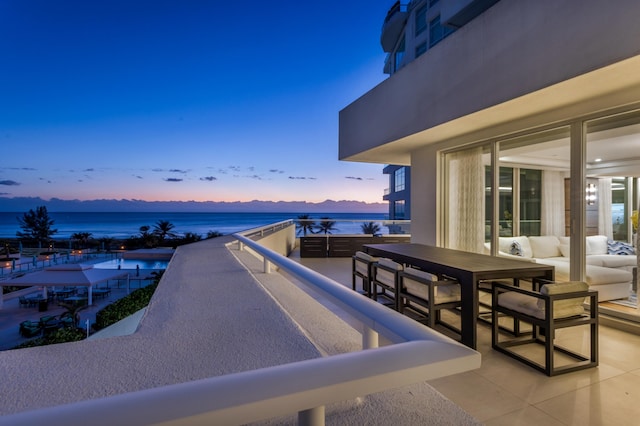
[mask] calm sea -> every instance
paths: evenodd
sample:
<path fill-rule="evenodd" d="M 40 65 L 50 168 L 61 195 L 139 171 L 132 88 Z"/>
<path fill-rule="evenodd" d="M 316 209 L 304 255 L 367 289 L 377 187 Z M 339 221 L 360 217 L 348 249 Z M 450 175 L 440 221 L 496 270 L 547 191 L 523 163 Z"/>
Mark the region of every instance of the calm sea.
<path fill-rule="evenodd" d="M 116 212 L 100 213 L 73 212 L 69 213 L 49 212 L 50 217 L 55 221 L 53 228 L 58 230 L 53 239 L 69 239 L 72 234 L 80 232 L 90 232 L 93 238 L 110 237 L 118 239 L 124 239 L 138 234 L 141 226 L 150 226 L 152 231 L 155 223 L 161 220 L 169 221 L 175 226 L 173 230 L 179 234 L 190 232 L 206 236 L 207 232 L 214 230 L 224 235 L 290 219 L 297 219 L 299 213 L 129 213 Z M 364 221 L 379 221 L 385 219 L 386 215 L 378 213 L 310 213 L 310 217 L 317 221 L 322 217 L 328 217 L 336 222 L 336 230 L 332 234 L 362 234 L 361 225 Z M 23 216 L 24 212 L 16 213 L 0 212 L 0 238 L 16 238 L 16 231 L 20 230 L 17 218 Z M 388 229 L 381 226 L 382 234 L 388 233 Z"/>

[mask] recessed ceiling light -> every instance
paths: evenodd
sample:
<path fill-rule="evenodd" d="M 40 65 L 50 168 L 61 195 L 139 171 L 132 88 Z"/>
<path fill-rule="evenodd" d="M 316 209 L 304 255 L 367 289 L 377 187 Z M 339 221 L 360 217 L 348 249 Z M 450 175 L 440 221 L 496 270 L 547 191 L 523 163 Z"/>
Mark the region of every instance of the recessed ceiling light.
<path fill-rule="evenodd" d="M 594 159 L 594 162 L 601 162 L 602 160 L 602 158 L 598 158 Z"/>

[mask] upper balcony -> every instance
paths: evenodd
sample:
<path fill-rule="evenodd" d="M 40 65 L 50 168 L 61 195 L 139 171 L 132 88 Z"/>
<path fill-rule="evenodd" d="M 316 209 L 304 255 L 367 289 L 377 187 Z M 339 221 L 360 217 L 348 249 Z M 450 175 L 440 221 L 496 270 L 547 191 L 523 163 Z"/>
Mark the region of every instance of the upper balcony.
<path fill-rule="evenodd" d="M 383 24 L 382 29 L 380 42 L 384 52 L 391 52 L 395 46 L 403 31 L 408 15 L 407 6 L 400 3 L 398 0 L 389 10 Z"/>

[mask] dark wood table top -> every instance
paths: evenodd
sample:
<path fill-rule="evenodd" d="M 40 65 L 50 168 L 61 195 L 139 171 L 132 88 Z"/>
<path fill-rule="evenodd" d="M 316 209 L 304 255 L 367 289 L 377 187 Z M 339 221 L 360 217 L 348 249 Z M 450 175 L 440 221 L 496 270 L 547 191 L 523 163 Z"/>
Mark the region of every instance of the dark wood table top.
<path fill-rule="evenodd" d="M 548 271 L 552 266 L 527 261 L 493 256 L 415 243 L 395 243 L 391 244 L 368 244 L 364 246 L 369 253 L 380 256 L 386 254 L 417 262 L 424 261 L 474 273 L 494 273 L 498 271 L 504 272 L 529 270 L 533 272 L 538 271 Z"/>

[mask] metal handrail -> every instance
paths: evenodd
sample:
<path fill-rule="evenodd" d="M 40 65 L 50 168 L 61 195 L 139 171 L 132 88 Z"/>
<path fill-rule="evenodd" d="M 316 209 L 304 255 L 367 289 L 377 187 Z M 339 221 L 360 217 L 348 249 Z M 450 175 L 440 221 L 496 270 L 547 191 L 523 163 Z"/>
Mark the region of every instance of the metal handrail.
<path fill-rule="evenodd" d="M 480 368 L 480 354 L 402 315 L 347 289 L 338 283 L 264 247 L 241 234 L 233 234 L 242 246 L 248 246 L 264 258 L 266 270 L 272 263 L 296 276 L 331 299 L 365 324 L 364 346 L 372 349 L 291 363 L 282 365 L 123 394 L 0 417 L 0 424 L 23 425 L 39 424 L 58 425 L 72 424 L 83 418 L 90 418 L 93 425 L 169 423 L 177 425 L 226 424 L 243 424 L 298 412 L 299 424 L 324 425 L 324 405 L 431 379 Z M 381 333 L 398 344 L 377 348 L 377 333 Z"/>

